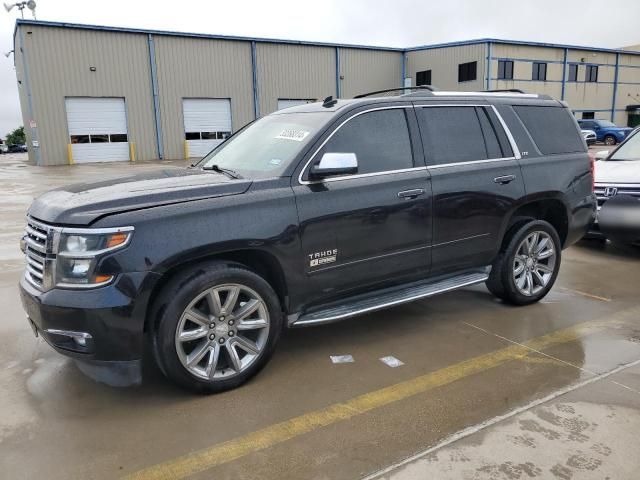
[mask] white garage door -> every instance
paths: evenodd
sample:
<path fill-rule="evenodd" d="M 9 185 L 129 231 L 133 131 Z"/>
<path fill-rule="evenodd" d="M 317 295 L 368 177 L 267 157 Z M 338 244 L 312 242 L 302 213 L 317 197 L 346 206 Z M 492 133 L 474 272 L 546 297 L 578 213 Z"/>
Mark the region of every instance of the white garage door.
<path fill-rule="evenodd" d="M 183 99 L 183 108 L 185 135 L 188 150 L 187 157 L 203 157 L 230 135 L 232 130 L 231 123 L 230 99 Z"/>
<path fill-rule="evenodd" d="M 129 145 L 128 141 L 125 102 L 123 98 L 66 98 L 66 107 L 69 135 L 72 146 L 73 162 L 80 163 L 118 161 L 129 161 Z"/>
<path fill-rule="evenodd" d="M 315 100 L 305 99 L 278 99 L 278 110 L 291 107 L 302 105 L 315 102 L 313 101 Z"/>

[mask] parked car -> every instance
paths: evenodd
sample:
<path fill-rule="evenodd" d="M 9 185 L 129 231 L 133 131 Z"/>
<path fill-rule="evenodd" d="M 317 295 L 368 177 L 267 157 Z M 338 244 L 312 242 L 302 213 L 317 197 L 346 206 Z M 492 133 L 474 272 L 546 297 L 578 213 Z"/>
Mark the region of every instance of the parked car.
<path fill-rule="evenodd" d="M 595 176 L 595 191 L 598 202 L 598 217 L 589 232 L 588 237 L 607 238 L 624 243 L 640 243 L 640 128 L 633 131 L 624 142 L 611 152 L 607 151 L 601 151 L 596 154 Z"/>
<path fill-rule="evenodd" d="M 4 143 L 0 143 L 0 154 L 8 153 L 8 146 Z"/>
<path fill-rule="evenodd" d="M 27 152 L 28 150 L 26 145 L 24 144 L 13 144 L 8 146 L 8 152 L 11 153 L 18 153 Z"/>
<path fill-rule="evenodd" d="M 578 120 L 581 129 L 593 130 L 596 134 L 597 141 L 605 143 L 607 145 L 614 145 L 623 141 L 625 138 L 633 129 L 628 127 L 618 127 L 612 122 L 606 120 L 593 119 L 589 120 Z"/>
<path fill-rule="evenodd" d="M 581 130 L 582 135 L 585 141 L 588 146 L 594 145 L 596 143 L 597 139 L 596 133 L 592 130 L 583 130 L 585 129 Z"/>
<path fill-rule="evenodd" d="M 281 110 L 251 123 L 211 152 L 193 167 L 61 188 L 38 197 L 28 210 L 26 233 L 21 243 L 28 263 L 20 285 L 22 301 L 32 328 L 60 353 L 77 359 L 85 372 L 104 381 L 140 382 L 143 345 L 148 340 L 161 371 L 176 383 L 199 391 L 216 392 L 236 387 L 255 375 L 270 358 L 283 329 L 325 324 L 482 282 L 502 301 L 519 306 L 537 302 L 549 292 L 558 275 L 562 250 L 582 237 L 595 217 L 592 168 L 583 140 L 569 109 L 545 95 L 511 93 L 435 92 L 423 90 L 399 96 L 326 101 Z"/>

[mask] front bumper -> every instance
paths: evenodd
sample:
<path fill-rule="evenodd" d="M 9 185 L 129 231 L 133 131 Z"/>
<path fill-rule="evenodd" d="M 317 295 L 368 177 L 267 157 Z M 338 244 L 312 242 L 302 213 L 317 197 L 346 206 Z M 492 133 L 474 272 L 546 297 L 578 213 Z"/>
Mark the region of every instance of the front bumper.
<path fill-rule="evenodd" d="M 23 276 L 20 282 L 21 301 L 33 328 L 59 353 L 89 363 L 118 362 L 141 361 L 143 350 L 143 336 L 144 322 L 151 289 L 159 276 L 151 272 L 135 272 L 119 275 L 115 282 L 109 285 L 89 290 L 54 289 L 44 292 L 39 291 Z"/>

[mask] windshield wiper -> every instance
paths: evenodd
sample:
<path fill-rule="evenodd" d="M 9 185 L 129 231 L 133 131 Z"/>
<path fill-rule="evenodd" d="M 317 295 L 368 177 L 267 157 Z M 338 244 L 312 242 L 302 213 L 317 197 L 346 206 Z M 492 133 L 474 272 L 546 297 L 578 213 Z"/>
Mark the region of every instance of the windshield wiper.
<path fill-rule="evenodd" d="M 213 165 L 207 165 L 202 167 L 203 170 L 211 170 L 216 172 L 225 174 L 231 178 L 236 179 L 240 179 L 242 178 L 240 174 L 239 174 L 235 171 L 231 169 L 225 168 L 215 164 Z"/>

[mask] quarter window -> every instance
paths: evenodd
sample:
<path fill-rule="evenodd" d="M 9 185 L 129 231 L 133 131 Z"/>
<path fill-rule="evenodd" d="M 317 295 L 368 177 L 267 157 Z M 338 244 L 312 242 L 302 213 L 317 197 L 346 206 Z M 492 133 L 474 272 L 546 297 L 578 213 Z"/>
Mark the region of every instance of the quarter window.
<path fill-rule="evenodd" d="M 598 81 L 598 66 L 596 65 L 587 65 L 586 67 L 585 78 L 585 82 L 592 83 L 594 83 Z"/>
<path fill-rule="evenodd" d="M 503 153 L 501 146 L 496 134 L 496 130 L 486 110 L 482 108 L 459 106 L 453 107 L 423 107 L 417 109 L 418 118 L 428 164 L 435 165 L 498 158 L 511 155 L 511 151 Z"/>
<path fill-rule="evenodd" d="M 577 64 L 570 64 L 569 66 L 568 77 L 568 81 L 571 82 L 577 82 L 578 76 L 578 71 L 579 65 Z"/>
<path fill-rule="evenodd" d="M 510 80 L 513 79 L 513 61 L 509 60 L 498 60 L 498 79 Z"/>
<path fill-rule="evenodd" d="M 390 109 L 364 113 L 353 118 L 335 132 L 328 142 L 318 153 L 317 160 L 325 153 L 355 153 L 358 160 L 358 174 L 363 174 L 410 168 L 414 167 L 409 133 L 404 109 Z"/>
<path fill-rule="evenodd" d="M 546 81 L 547 77 L 547 63 L 538 62 L 534 62 L 532 69 L 532 80 L 541 81 Z"/>
<path fill-rule="evenodd" d="M 473 61 L 475 62 L 471 62 L 459 64 L 458 69 L 458 82 L 463 82 L 476 80 L 477 76 L 477 62 Z"/>
<path fill-rule="evenodd" d="M 427 85 L 432 85 L 432 71 L 430 70 L 424 70 L 426 71 L 421 71 L 416 73 L 416 86 Z"/>
<path fill-rule="evenodd" d="M 580 152 L 585 151 L 584 143 L 574 119 L 567 109 L 560 107 L 530 106 L 513 106 L 515 111 L 530 134 L 541 153 L 546 155 L 553 154 Z"/>

